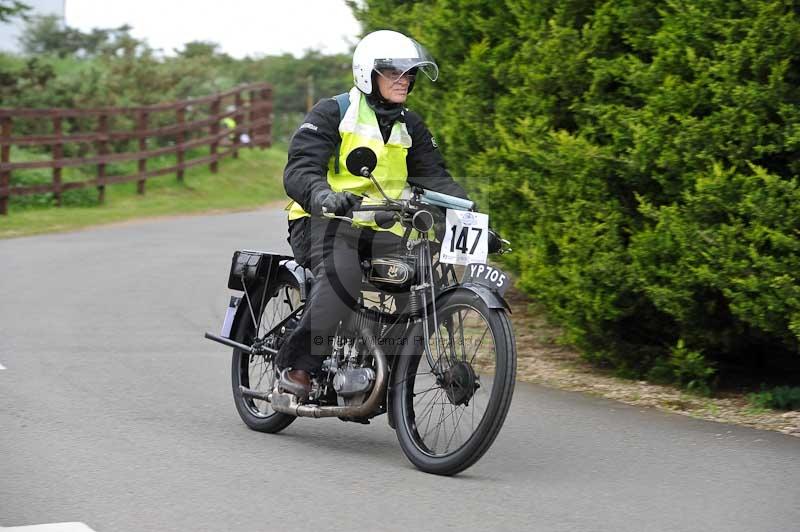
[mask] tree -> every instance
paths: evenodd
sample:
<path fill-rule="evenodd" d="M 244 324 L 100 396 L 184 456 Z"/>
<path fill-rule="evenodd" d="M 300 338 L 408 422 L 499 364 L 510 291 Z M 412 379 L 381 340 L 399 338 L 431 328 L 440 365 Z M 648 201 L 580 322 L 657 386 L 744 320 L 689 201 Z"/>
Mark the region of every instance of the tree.
<path fill-rule="evenodd" d="M 0 0 L 0 22 L 8 22 L 12 17 L 19 16 L 26 17 L 30 7 L 26 4 L 17 0 Z"/>
<path fill-rule="evenodd" d="M 220 51 L 220 45 L 217 43 L 209 41 L 192 41 L 184 44 L 182 50 L 174 50 L 181 57 L 189 59 L 200 57 L 216 57 L 214 56 L 222 55 Z"/>
<path fill-rule="evenodd" d="M 92 57 L 102 54 L 135 53 L 143 51 L 147 46 L 145 41 L 139 40 L 130 35 L 131 26 L 125 25 L 115 28 L 100 29 L 96 28 L 87 33 L 83 32 L 76 28 L 64 26 L 59 17 L 50 15 L 31 18 L 28 22 L 26 29 L 20 40 L 24 52 L 30 55 L 40 55 L 51 54 L 62 58 L 77 55 Z"/>

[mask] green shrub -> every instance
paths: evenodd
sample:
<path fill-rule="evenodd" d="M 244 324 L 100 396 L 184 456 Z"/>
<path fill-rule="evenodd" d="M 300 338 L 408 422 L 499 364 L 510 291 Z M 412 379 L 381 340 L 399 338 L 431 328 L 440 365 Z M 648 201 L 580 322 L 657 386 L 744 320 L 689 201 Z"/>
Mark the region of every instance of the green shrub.
<path fill-rule="evenodd" d="M 711 380 L 717 371 L 710 362 L 709 363 L 701 352 L 687 348 L 684 340 L 680 339 L 670 351 L 669 356 L 656 359 L 647 373 L 646 378 L 653 382 L 665 384 L 676 384 L 692 392 L 708 396 L 711 392 Z"/>
<path fill-rule="evenodd" d="M 783 410 L 800 410 L 800 387 L 794 386 L 780 386 L 769 390 L 763 390 L 757 393 L 752 393 L 748 395 L 748 399 L 751 404 L 759 408 L 767 408 Z"/>
<path fill-rule="evenodd" d="M 691 350 L 686 347 L 682 338 L 671 351 L 669 362 L 677 383 L 689 390 L 707 394 L 710 390 L 709 385 L 709 381 L 716 372 L 714 368 L 710 366 L 703 355 L 698 351 Z"/>
<path fill-rule="evenodd" d="M 792 2 L 765 0 L 709 0 L 705 2 L 640 0 L 597 0 L 577 3 L 552 0 L 461 1 L 447 0 L 366 0 L 358 13 L 367 30 L 390 27 L 409 33 L 429 47 L 441 65 L 440 83 L 417 83 L 409 105 L 423 112 L 450 165 L 491 218 L 491 224 L 512 241 L 515 252 L 503 260 L 518 273 L 519 286 L 542 303 L 591 362 L 614 367 L 625 376 L 653 375 L 694 387 L 709 386 L 703 368 L 753 365 L 760 356 L 768 363 L 800 355 L 800 134 L 800 13 Z M 681 339 L 695 351 L 668 349 Z"/>

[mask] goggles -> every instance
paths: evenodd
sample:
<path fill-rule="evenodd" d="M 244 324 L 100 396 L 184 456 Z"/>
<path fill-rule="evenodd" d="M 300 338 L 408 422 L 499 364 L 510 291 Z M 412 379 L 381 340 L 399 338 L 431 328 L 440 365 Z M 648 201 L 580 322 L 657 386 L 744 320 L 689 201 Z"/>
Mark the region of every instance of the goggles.
<path fill-rule="evenodd" d="M 393 83 L 396 83 L 403 79 L 407 80 L 408 82 L 412 82 L 415 80 L 416 74 L 413 70 L 405 71 L 400 70 L 391 68 L 386 68 L 382 69 L 376 69 L 377 74 L 389 81 Z"/>

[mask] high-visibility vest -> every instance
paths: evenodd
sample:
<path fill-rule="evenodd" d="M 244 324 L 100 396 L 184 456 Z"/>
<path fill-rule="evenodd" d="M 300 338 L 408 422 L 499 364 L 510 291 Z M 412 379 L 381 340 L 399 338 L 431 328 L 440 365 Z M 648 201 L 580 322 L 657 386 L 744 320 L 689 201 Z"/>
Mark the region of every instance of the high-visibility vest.
<path fill-rule="evenodd" d="M 404 122 L 396 121 L 392 128 L 388 141 L 384 142 L 378 123 L 377 117 L 361 92 L 355 87 L 349 92 L 350 104 L 339 125 L 341 144 L 339 148 L 339 159 L 343 163 L 351 151 L 358 147 L 367 146 L 377 154 L 377 166 L 372 173 L 387 196 L 393 199 L 399 199 L 407 189 L 407 180 L 408 174 L 406 158 L 412 139 Z M 334 192 L 348 191 L 360 196 L 365 196 L 364 203 L 383 200 L 379 191 L 370 180 L 350 173 L 344 164 L 340 164 L 338 174 L 334 165 L 336 157 L 332 156 L 328 164 L 327 181 Z M 396 224 L 390 229 L 379 228 L 373 221 L 374 213 L 358 212 L 354 214 L 355 225 L 366 227 L 379 231 L 390 231 L 402 237 L 404 231 L 400 224 Z M 292 202 L 287 206 L 289 221 L 309 215 L 297 202 Z"/>

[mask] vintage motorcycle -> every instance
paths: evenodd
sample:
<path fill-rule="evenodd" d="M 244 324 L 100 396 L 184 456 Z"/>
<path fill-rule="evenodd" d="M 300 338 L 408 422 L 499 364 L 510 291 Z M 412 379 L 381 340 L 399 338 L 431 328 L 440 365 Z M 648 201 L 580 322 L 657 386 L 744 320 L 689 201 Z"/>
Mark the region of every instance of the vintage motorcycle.
<path fill-rule="evenodd" d="M 502 271 L 484 263 L 489 239 L 493 236 L 495 252 L 508 252 L 507 242 L 488 232 L 488 216 L 471 212 L 472 202 L 415 187 L 407 199 L 388 199 L 372 174 L 377 162 L 373 151 L 359 147 L 350 153 L 346 162 L 349 172 L 371 180 L 383 197 L 380 201 L 364 202 L 354 209 L 354 217 L 369 213 L 382 228 L 398 222 L 405 228 L 403 252 L 395 256 L 375 257 L 363 263 L 362 292 L 351 315 L 341 321 L 306 402 L 278 388 L 279 374 L 273 359 L 281 345 L 299 319 L 313 281 L 312 274 L 287 255 L 256 251 L 235 251 L 227 286 L 244 294 L 231 298 L 221 335 L 206 333 L 205 337 L 232 347 L 232 391 L 237 412 L 248 427 L 259 432 L 279 433 L 299 417 L 332 417 L 363 423 L 385 412 L 406 456 L 419 469 L 434 474 L 453 475 L 471 466 L 488 450 L 503 425 L 513 395 L 516 366 L 515 340 L 503 294 L 510 280 Z M 445 223 L 441 246 L 431 237 Z M 325 215 L 351 223 L 351 218 Z"/>

